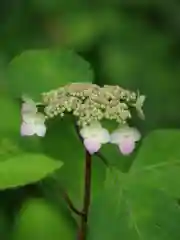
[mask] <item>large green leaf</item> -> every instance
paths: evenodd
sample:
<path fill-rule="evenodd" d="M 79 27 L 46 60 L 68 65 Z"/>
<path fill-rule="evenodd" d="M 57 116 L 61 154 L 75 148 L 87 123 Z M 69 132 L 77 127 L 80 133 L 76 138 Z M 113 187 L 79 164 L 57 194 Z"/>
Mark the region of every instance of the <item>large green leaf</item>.
<path fill-rule="evenodd" d="M 14 228 L 12 234 L 12 240 L 22 240 L 20 239 L 32 240 L 30 239 L 39 240 L 43 239 L 46 240 L 57 240 L 62 239 L 67 240 L 71 240 L 75 239 L 76 233 L 75 228 L 75 224 L 71 218 L 71 216 L 66 215 L 63 208 L 59 209 L 43 199 L 38 199 L 30 199 L 23 204 L 22 208 L 16 217 L 15 222 Z"/>
<path fill-rule="evenodd" d="M 179 146 L 180 138 L 180 131 L 175 129 L 173 130 L 158 130 L 154 131 L 147 136 L 144 140 L 141 148 L 136 158 L 130 173 L 129 177 L 134 178 L 140 182 L 143 180 L 144 184 L 151 187 L 163 189 L 163 191 L 167 191 L 168 194 L 172 194 L 172 196 L 177 198 L 180 197 L 180 189 L 178 183 L 178 178 L 180 175 L 180 150 Z"/>
<path fill-rule="evenodd" d="M 61 159 L 64 163 L 62 170 L 54 176 L 55 181 L 65 188 L 75 204 L 78 208 L 82 207 L 83 194 L 84 186 L 84 177 L 85 155 L 85 151 L 83 145 L 80 140 L 75 130 L 74 123 L 71 117 L 66 117 L 63 119 L 58 118 L 51 122 L 49 122 L 47 136 L 43 140 L 44 150 L 46 154 L 56 159 Z M 93 168 L 92 175 L 92 196 L 96 195 L 103 186 L 103 181 L 105 178 L 105 164 L 99 159 L 93 156 L 92 161 Z"/>
<path fill-rule="evenodd" d="M 50 174 L 51 174 L 56 170 L 60 168 L 63 164 L 61 161 L 56 161 L 42 154 L 32 154 L 29 153 L 25 154 L 20 154 L 14 157 L 5 160 L 0 162 L 0 189 L 4 189 L 16 187 L 25 185 L 36 182 L 44 178 Z"/>
<path fill-rule="evenodd" d="M 72 51 L 63 49 L 59 50 L 54 50 L 44 49 L 42 50 L 28 50 L 15 57 L 10 63 L 7 70 L 7 78 L 9 85 L 10 91 L 15 94 L 15 96 L 19 97 L 23 94 L 26 94 L 33 98 L 38 100 L 41 93 L 55 89 L 63 85 L 68 84 L 74 82 L 93 82 L 93 74 L 88 63 L 84 60 L 78 55 Z"/>
<path fill-rule="evenodd" d="M 180 134 L 180 130 L 160 130 L 153 132 L 144 139 L 142 146 L 129 173 L 125 174 L 117 170 L 113 169 L 108 170 L 105 187 L 99 195 L 93 202 L 91 207 L 90 218 L 89 240 L 99 239 L 108 240 L 125 239 L 129 240 L 134 239 L 140 240 L 144 239 L 149 240 L 154 239 L 161 240 L 175 240 L 180 238 L 179 222 L 180 220 L 180 208 L 178 202 L 180 195 L 179 183 L 180 169 L 180 147 L 179 149 Z"/>

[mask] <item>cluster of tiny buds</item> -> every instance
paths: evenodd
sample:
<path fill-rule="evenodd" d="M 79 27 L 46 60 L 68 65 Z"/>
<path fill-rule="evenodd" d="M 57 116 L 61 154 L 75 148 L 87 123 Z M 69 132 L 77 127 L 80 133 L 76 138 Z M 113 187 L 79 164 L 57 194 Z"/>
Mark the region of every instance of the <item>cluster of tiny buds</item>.
<path fill-rule="evenodd" d="M 130 108 L 135 107 L 137 111 L 143 115 L 142 108 L 144 97 L 143 95 L 141 96 L 137 93 L 126 90 L 118 86 L 104 85 L 106 86 L 101 87 L 95 84 L 87 83 L 73 83 L 68 85 L 67 85 L 43 94 L 42 95 L 42 103 L 45 107 L 44 111 L 46 118 L 53 118 L 57 116 L 63 117 L 66 112 L 70 113 L 74 115 L 78 120 L 78 124 L 83 127 L 95 121 L 105 119 L 114 120 L 124 125 L 131 116 Z M 138 99 L 142 99 L 143 96 L 143 102 Z"/>

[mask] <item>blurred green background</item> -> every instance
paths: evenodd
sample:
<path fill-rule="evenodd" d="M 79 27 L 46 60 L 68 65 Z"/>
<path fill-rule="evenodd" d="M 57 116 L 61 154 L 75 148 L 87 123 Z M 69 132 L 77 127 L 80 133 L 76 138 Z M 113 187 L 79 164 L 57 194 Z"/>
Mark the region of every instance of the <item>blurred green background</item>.
<path fill-rule="evenodd" d="M 148 97 L 145 105 L 146 121 L 138 123 L 139 127 L 145 131 L 160 127 L 179 127 L 180 117 L 178 107 L 180 99 L 180 85 L 179 81 L 180 73 L 180 4 L 178 0 L 169 1 L 165 0 L 154 1 L 142 0 L 126 1 L 108 0 L 104 1 L 60 0 L 30 0 L 26 1 L 20 0 L 8 0 L 0 2 L 0 20 L 1 18 L 0 31 L 1 35 L 0 42 L 0 55 L 1 65 L 5 64 L 13 57 L 25 49 L 36 48 L 66 46 L 75 49 L 91 63 L 96 75 L 96 82 L 100 84 L 119 84 L 130 89 L 134 90 L 138 89 Z"/>
<path fill-rule="evenodd" d="M 125 88 L 135 90 L 139 89 L 141 93 L 146 95 L 147 99 L 144 109 L 146 117 L 145 121 L 134 119 L 133 122 L 141 131 L 145 133 L 157 128 L 176 128 L 180 127 L 180 113 L 179 109 L 180 99 L 180 2 L 176 0 L 167 1 L 167 0 L 150 1 L 146 0 L 109 0 L 103 1 L 61 0 L 0 0 L 0 46 L 1 90 L 3 87 L 3 71 L 10 60 L 19 53 L 27 49 L 37 49 L 47 47 L 53 48 L 60 47 L 66 47 L 75 49 L 81 55 L 90 62 L 95 73 L 95 82 L 100 85 L 107 84 L 118 84 Z M 19 190 L 0 192 L 1 211 L 0 226 L 0 239 L 7 239 L 2 231 L 8 232 L 1 222 L 1 218 L 4 219 L 3 211 L 9 212 L 8 221 L 13 219 L 14 211 L 28 195 L 35 196 L 41 194 L 37 191 L 36 186 L 29 186 Z"/>

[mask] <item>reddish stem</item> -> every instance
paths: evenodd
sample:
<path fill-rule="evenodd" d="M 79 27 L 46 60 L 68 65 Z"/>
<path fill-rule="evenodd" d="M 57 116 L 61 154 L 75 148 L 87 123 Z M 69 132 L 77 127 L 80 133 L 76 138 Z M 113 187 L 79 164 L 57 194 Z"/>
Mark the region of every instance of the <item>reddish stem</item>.
<path fill-rule="evenodd" d="M 83 215 L 81 215 L 81 219 L 79 233 L 78 240 L 86 240 L 87 227 L 88 219 L 89 208 L 90 204 L 91 196 L 91 171 L 92 167 L 91 156 L 88 151 L 86 151 L 85 168 L 85 177 L 84 194 L 83 211 Z"/>

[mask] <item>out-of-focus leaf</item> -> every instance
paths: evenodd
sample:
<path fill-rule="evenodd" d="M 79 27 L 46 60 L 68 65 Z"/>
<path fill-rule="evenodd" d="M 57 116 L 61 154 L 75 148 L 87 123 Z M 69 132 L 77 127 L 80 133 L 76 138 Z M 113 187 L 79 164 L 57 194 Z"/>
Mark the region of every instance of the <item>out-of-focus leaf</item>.
<path fill-rule="evenodd" d="M 73 51 L 64 49 L 59 50 L 57 49 L 52 50 L 48 49 L 43 50 L 28 50 L 15 57 L 10 63 L 7 70 L 7 79 L 10 91 L 17 97 L 21 97 L 23 93 L 30 97 L 38 100 L 41 93 L 55 89 L 63 85 L 68 84 L 74 82 L 93 82 L 93 74 L 90 68 L 89 64 Z"/>
<path fill-rule="evenodd" d="M 82 50 L 86 50 L 88 49 L 94 44 L 103 36 L 108 32 L 112 31 L 112 29 L 114 29 L 116 25 L 117 16 L 116 16 L 115 12 L 110 9 L 107 10 L 102 8 L 99 11 L 95 10 L 90 10 L 88 7 L 88 10 L 84 10 L 84 9 L 80 11 L 71 12 L 64 17 L 63 22 L 63 26 L 65 33 L 66 40 L 66 44 L 77 49 Z"/>
<path fill-rule="evenodd" d="M 24 239 L 29 240 L 33 239 L 36 240 L 44 239 L 45 240 L 57 240 L 61 239 L 68 240 L 72 240 L 76 237 L 75 224 L 70 216 L 66 215 L 63 209 L 57 209 L 53 205 L 42 199 L 37 199 L 33 198 L 35 199 L 30 199 L 23 204 L 22 208 L 16 217 L 12 237 L 13 240 L 19 240 Z"/>
<path fill-rule="evenodd" d="M 36 11 L 47 14 L 58 14 L 59 12 L 59 15 L 65 12 L 66 11 L 70 11 L 84 7 L 87 7 L 87 3 L 82 0 L 60 0 L 62 1 L 56 0 L 50 0 L 52 1 L 46 0 L 30 0 L 32 7 L 36 9 Z"/>
<path fill-rule="evenodd" d="M 32 154 L 28 153 L 26 154 L 18 154 L 17 156 L 13 157 L 10 158 L 0 162 L 0 189 L 4 189 L 16 187 L 25 185 L 39 181 L 51 174 L 56 170 L 57 170 L 64 164 L 60 161 L 56 161 L 42 154 Z"/>

